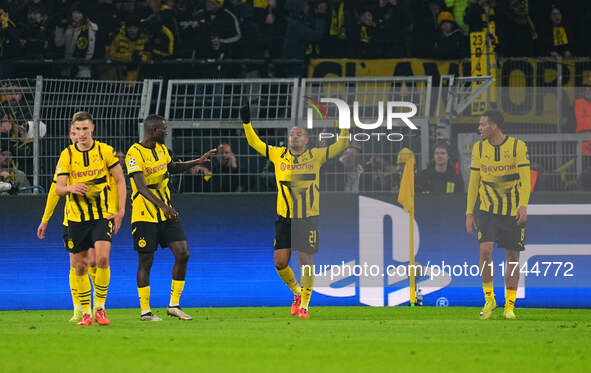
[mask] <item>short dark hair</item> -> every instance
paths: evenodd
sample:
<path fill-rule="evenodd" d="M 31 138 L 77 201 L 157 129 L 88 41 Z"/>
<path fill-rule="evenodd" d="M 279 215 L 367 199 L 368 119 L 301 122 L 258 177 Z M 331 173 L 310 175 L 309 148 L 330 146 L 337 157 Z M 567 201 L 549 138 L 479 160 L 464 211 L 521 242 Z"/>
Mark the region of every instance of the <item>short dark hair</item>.
<path fill-rule="evenodd" d="M 159 115 L 154 114 L 148 115 L 144 121 L 144 125 L 146 129 L 152 129 L 152 128 L 165 122 L 165 118 Z"/>
<path fill-rule="evenodd" d="M 89 120 L 92 122 L 93 122 L 93 118 L 91 114 L 85 111 L 78 111 L 80 112 L 76 112 L 72 117 L 71 124 L 72 125 L 76 122 L 87 120 Z"/>
<path fill-rule="evenodd" d="M 450 156 L 450 151 L 451 147 L 449 141 L 445 140 L 438 140 L 434 145 L 432 148 L 432 154 L 434 154 L 434 153 L 437 148 L 441 148 L 444 149 Z"/>
<path fill-rule="evenodd" d="M 502 129 L 504 124 L 504 117 L 502 113 L 500 111 L 496 110 L 486 110 L 482 115 L 483 117 L 487 117 L 489 122 L 490 122 L 494 123 L 498 125 L 498 127 Z"/>
<path fill-rule="evenodd" d="M 362 150 L 359 146 L 351 144 L 349 145 L 345 148 L 345 150 L 351 148 L 351 149 L 355 149 L 359 154 L 362 154 Z"/>

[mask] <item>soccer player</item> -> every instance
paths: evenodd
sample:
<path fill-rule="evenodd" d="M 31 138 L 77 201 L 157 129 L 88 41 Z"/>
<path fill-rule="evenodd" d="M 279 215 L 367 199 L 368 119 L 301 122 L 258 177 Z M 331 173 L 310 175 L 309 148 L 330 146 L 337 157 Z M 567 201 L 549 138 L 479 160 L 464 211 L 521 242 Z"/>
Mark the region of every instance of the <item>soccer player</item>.
<path fill-rule="evenodd" d="M 38 227 L 37 232 L 37 237 L 41 240 L 45 238 L 45 234 L 47 229 L 48 223 L 52 216 L 60 197 L 56 192 L 57 173 L 56 173 L 47 196 L 46 204 L 41 222 Z M 74 309 L 73 315 L 69 321 L 78 323 L 83 317 L 82 307 L 79 300 L 76 287 L 76 274 L 74 264 L 73 254 L 69 253 L 70 270 L 69 273 L 69 282 Z M 94 280 L 96 273 L 96 265 L 94 248 L 90 247 L 88 253 L 88 262 L 90 280 L 94 287 Z M 64 247 L 68 250 L 69 237 L 68 230 L 67 209 L 64 210 L 63 231 L 63 237 Z M 71 124 L 69 136 L 73 145 L 76 141 L 76 135 Z"/>
<path fill-rule="evenodd" d="M 530 165 L 525 142 L 503 134 L 502 129 L 504 118 L 498 110 L 488 110 L 481 116 L 478 127 L 482 140 L 475 143 L 472 149 L 472 158 L 467 200 L 466 221 L 466 229 L 472 236 L 477 229 L 480 246 L 480 264 L 485 300 L 485 304 L 480 314 L 480 319 L 489 319 L 493 311 L 497 306 L 493 289 L 493 269 L 492 254 L 494 243 L 500 248 L 505 248 L 506 260 L 505 276 L 506 294 L 504 319 L 516 319 L 514 308 L 519 277 L 519 263 L 520 251 L 524 251 L 525 223 L 527 219 L 527 209 L 530 193 Z M 478 194 L 480 201 L 480 210 L 478 214 L 478 226 L 473 211 Z"/>
<path fill-rule="evenodd" d="M 88 277 L 88 248 L 95 247 L 97 270 L 95 280 L 95 307 L 94 317 L 99 325 L 109 325 L 110 321 L 106 314 L 105 305 L 110 279 L 110 271 L 109 262 L 112 234 L 118 232 L 124 215 L 126 198 L 125 181 L 122 169 L 112 147 L 96 140 L 92 136 L 95 126 L 89 113 L 84 111 L 74 114 L 72 122 L 77 138 L 77 142 L 63 150 L 58 161 L 56 191 L 59 196 L 67 195 L 66 205 L 69 234 L 68 248 L 73 255 L 76 277 L 77 292 L 84 315 L 78 326 L 93 325 L 90 305 L 91 289 Z M 110 203 L 108 180 L 109 174 L 114 178 L 117 187 L 118 201 L 116 213 Z"/>
<path fill-rule="evenodd" d="M 250 109 L 248 105 L 242 107 L 240 112 L 248 144 L 274 164 L 277 189 L 277 211 L 278 217 L 275 223 L 274 262 L 278 274 L 294 294 L 291 310 L 291 314 L 305 319 L 309 318 L 308 308 L 313 288 L 313 273 L 312 268 L 314 255 L 318 250 L 319 182 L 319 172 L 322 165 L 345 149 L 349 141 L 349 131 L 345 129 L 341 130 L 338 141 L 327 148 L 307 148 L 309 140 L 307 131 L 301 127 L 293 127 L 289 134 L 289 147 L 273 147 L 263 142 L 257 135 L 252 127 L 250 116 Z M 289 265 L 292 249 L 298 250 L 301 269 L 301 286 L 297 280 Z"/>
<path fill-rule="evenodd" d="M 184 320 L 192 320 L 191 316 L 184 312 L 179 304 L 181 295 L 185 285 L 185 278 L 189 254 L 188 243 L 177 212 L 172 206 L 169 186 L 169 174 L 180 173 L 196 166 L 210 161 L 209 157 L 216 153 L 217 149 L 212 149 L 198 159 L 186 162 L 174 162 L 164 142 L 167 135 L 167 124 L 163 116 L 151 115 L 144 120 L 144 137 L 142 141 L 131 146 L 126 155 L 127 171 L 131 178 L 132 196 L 132 232 L 135 249 L 138 253 L 137 285 L 140 302 L 140 321 L 161 321 L 162 319 L 151 312 L 149 300 L 150 296 L 150 284 L 149 280 L 154 254 L 158 246 L 170 248 L 175 257 L 175 261 L 172 271 L 172 280 L 170 301 L 167 310 L 168 315 Z"/>

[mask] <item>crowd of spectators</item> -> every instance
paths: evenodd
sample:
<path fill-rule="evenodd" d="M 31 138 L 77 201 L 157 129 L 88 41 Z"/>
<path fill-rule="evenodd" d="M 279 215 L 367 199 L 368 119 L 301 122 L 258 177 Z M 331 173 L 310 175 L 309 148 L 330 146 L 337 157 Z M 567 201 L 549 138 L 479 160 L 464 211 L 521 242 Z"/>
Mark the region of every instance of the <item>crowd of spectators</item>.
<path fill-rule="evenodd" d="M 509 57 L 536 56 L 591 56 L 591 33 L 584 31 L 591 22 L 591 7 L 578 7 L 575 0 L 240 0 L 0 0 L 0 60 L 78 59 L 119 61 L 126 64 L 123 74 L 129 80 L 137 78 L 139 66 L 146 62 L 170 59 L 226 60 L 233 59 L 380 58 L 421 58 L 454 59 L 469 57 L 468 32 L 489 30 L 498 54 Z M 242 75 L 278 75 L 269 64 L 263 70 L 254 66 L 239 71 L 214 64 L 199 70 L 200 75 L 213 77 L 238 73 Z M 89 65 L 69 65 L 60 70 L 61 76 L 80 77 L 109 73 L 108 69 L 97 71 Z M 304 66 L 301 62 L 280 72 L 286 75 L 302 75 Z M 18 66 L 20 73 L 26 72 L 26 66 Z"/>

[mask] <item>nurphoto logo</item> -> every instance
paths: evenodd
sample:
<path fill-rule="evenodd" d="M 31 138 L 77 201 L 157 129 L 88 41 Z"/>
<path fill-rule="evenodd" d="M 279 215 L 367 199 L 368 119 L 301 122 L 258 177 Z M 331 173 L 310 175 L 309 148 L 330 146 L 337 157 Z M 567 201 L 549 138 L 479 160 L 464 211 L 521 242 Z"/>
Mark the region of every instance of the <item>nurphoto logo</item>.
<path fill-rule="evenodd" d="M 378 113 L 376 120 L 372 123 L 363 123 L 360 118 L 359 102 L 354 100 L 353 107 L 353 115 L 351 115 L 351 110 L 349 104 L 341 99 L 333 98 L 321 98 L 317 100 L 311 97 L 305 96 L 306 101 L 308 105 L 307 114 L 307 129 L 313 129 L 313 116 L 315 111 L 322 120 L 328 119 L 327 111 L 323 103 L 331 103 L 336 105 L 338 113 L 338 125 L 340 129 L 351 129 L 351 117 L 353 118 L 353 122 L 356 127 L 365 130 L 375 130 L 383 126 L 385 116 L 385 123 L 387 131 L 392 131 L 394 120 L 399 120 L 411 130 L 418 130 L 417 126 L 410 120 L 418 113 L 417 107 L 414 103 L 401 101 L 389 101 L 387 102 L 379 101 L 377 105 Z M 360 132 L 349 136 L 349 141 L 369 141 L 374 136 L 379 142 L 383 137 L 389 141 L 402 141 L 405 137 L 400 133 L 370 132 L 372 133 Z M 318 135 L 320 140 L 332 138 L 340 136 L 329 132 L 323 132 Z M 396 111 L 397 108 L 405 108 L 410 111 Z"/>

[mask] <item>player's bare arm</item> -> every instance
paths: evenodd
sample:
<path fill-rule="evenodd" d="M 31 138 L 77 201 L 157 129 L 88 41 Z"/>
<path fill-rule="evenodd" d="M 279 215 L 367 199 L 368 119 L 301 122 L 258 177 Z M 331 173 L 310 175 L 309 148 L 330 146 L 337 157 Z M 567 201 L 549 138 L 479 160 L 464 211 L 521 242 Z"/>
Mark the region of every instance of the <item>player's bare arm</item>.
<path fill-rule="evenodd" d="M 48 223 L 41 222 L 38 227 L 37 231 L 37 235 L 38 239 L 44 239 L 47 228 Z"/>
<path fill-rule="evenodd" d="M 524 224 L 527 220 L 527 208 L 523 206 L 521 206 L 517 209 L 516 214 L 516 218 L 517 224 Z"/>
<path fill-rule="evenodd" d="M 125 208 L 127 196 L 126 184 L 125 179 L 121 165 L 117 164 L 116 166 L 112 167 L 110 171 L 117 185 L 118 193 L 118 212 L 109 217 L 109 220 L 112 220 L 114 225 L 113 230 L 115 234 L 117 234 L 121 225 L 121 223 L 125 213 Z"/>
<path fill-rule="evenodd" d="M 178 212 L 173 208 L 167 205 L 161 200 L 156 197 L 149 189 L 146 184 L 145 178 L 143 172 L 137 172 L 133 174 L 133 179 L 139 193 L 163 211 L 165 215 L 168 219 L 174 219 L 178 218 Z"/>
<path fill-rule="evenodd" d="M 69 193 L 78 195 L 83 196 L 88 192 L 88 186 L 82 183 L 73 184 L 68 186 L 67 181 L 68 175 L 59 175 L 57 179 L 56 186 L 56 192 L 58 195 L 63 196 Z"/>
<path fill-rule="evenodd" d="M 469 234 L 474 235 L 475 231 L 478 230 L 478 226 L 477 226 L 475 218 L 473 214 L 467 214 L 466 217 L 466 230 Z"/>
<path fill-rule="evenodd" d="M 180 173 L 184 172 L 196 166 L 210 162 L 210 157 L 218 153 L 216 148 L 210 150 L 202 156 L 200 158 L 185 162 L 172 162 L 168 164 L 167 168 L 169 173 L 173 174 Z"/>

